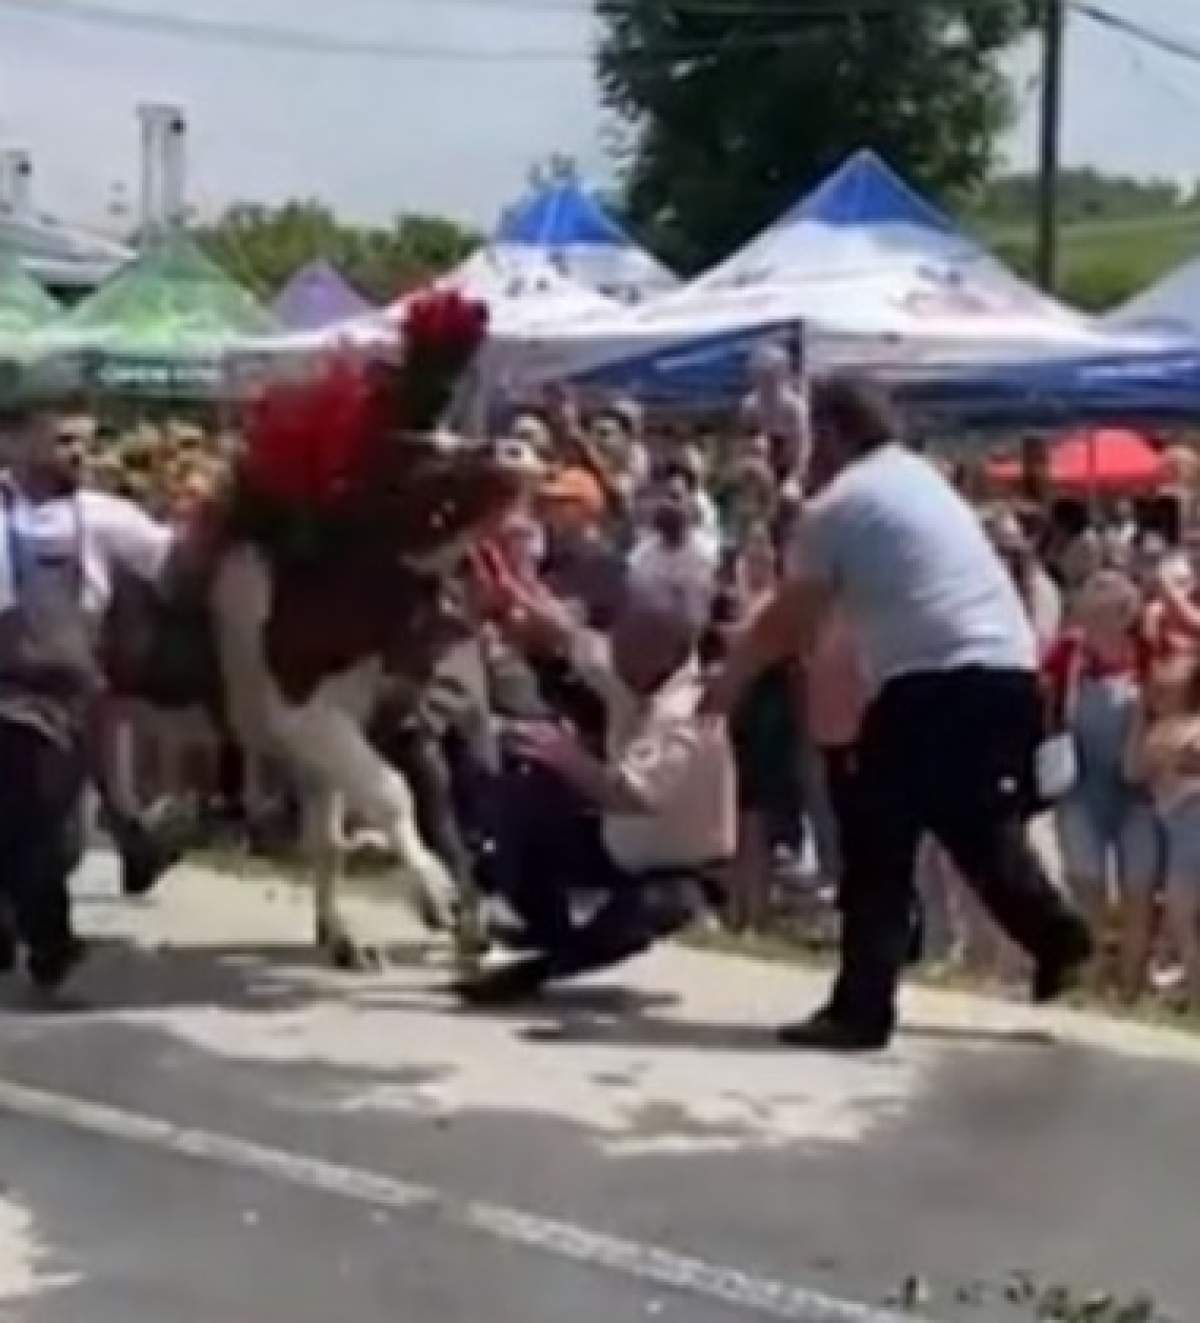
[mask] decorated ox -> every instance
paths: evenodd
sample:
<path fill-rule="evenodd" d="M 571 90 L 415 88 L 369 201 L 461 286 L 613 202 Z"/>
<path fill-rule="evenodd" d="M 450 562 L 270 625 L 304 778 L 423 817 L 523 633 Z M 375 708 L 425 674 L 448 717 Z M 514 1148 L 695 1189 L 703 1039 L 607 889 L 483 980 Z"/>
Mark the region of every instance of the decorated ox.
<path fill-rule="evenodd" d="M 398 368 L 336 362 L 314 380 L 269 391 L 256 412 L 229 489 L 209 513 L 191 557 L 190 615 L 171 594 L 155 611 L 169 633 L 151 626 L 135 665 L 112 666 L 117 689 L 183 705 L 205 688 L 219 697 L 224 719 L 247 750 L 282 760 L 303 796 L 306 849 L 316 873 L 316 939 L 338 965 L 354 967 L 373 958 L 348 930 L 336 903 L 341 820 L 347 808 L 384 835 L 403 868 L 416 882 L 424 915 L 455 930 L 461 956 L 476 947 L 473 897 L 464 897 L 417 830 L 411 793 L 401 773 L 379 755 L 364 731 L 388 685 L 398 677 L 419 686 L 463 622 L 454 591 L 465 552 L 510 512 L 534 470 L 524 451 L 473 448 L 434 435 L 454 379 L 475 354 L 485 330 L 483 310 L 452 295 L 435 295 L 417 305 L 405 329 L 404 355 Z M 164 685 L 164 674 L 182 657 L 196 672 Z M 195 646 L 179 646 L 191 629 Z"/>

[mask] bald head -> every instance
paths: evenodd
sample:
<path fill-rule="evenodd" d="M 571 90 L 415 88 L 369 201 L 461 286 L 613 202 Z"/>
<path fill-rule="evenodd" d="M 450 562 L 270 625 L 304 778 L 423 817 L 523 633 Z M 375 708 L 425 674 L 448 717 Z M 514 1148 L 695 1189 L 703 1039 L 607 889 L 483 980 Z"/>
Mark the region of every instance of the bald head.
<path fill-rule="evenodd" d="M 612 632 L 612 659 L 615 670 L 630 690 L 642 694 L 651 694 L 686 664 L 696 650 L 705 622 L 696 619 L 689 610 L 683 595 L 672 592 L 669 588 L 640 589 L 630 594 Z"/>

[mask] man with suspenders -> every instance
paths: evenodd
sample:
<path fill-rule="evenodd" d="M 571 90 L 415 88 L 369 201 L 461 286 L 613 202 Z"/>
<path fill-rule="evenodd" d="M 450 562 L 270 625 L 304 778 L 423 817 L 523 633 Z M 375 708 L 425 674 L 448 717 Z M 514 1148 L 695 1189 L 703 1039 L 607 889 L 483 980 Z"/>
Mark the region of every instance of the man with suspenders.
<path fill-rule="evenodd" d="M 33 984 L 50 991 L 59 986 L 83 953 L 71 926 L 68 882 L 82 855 L 80 800 L 93 763 L 88 736 L 104 684 L 96 650 L 100 629 L 111 599 L 114 575 L 121 571 L 151 582 L 163 571 L 173 544 L 171 533 L 130 502 L 99 492 L 81 490 L 51 402 L 28 397 L 0 400 L 0 443 L 5 470 L 0 481 L 0 902 L 5 914 L 0 936 L 0 965 L 13 966 L 20 951 Z"/>

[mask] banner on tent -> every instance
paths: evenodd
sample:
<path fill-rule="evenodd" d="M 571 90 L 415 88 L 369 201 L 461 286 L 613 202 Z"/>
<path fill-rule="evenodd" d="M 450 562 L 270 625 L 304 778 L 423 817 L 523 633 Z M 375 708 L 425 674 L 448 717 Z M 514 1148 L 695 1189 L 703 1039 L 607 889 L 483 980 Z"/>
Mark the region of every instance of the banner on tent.
<path fill-rule="evenodd" d="M 161 395 L 212 395 L 220 393 L 226 385 L 226 373 L 220 362 L 129 360 L 106 360 L 93 366 L 89 375 L 95 387 L 107 392 Z"/>

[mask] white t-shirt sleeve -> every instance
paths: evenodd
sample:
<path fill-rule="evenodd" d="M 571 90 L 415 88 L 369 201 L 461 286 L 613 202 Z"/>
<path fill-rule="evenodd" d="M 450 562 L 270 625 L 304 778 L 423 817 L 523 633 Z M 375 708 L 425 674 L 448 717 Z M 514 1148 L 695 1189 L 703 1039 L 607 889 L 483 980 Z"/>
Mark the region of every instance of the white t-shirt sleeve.
<path fill-rule="evenodd" d="M 806 508 L 799 522 L 789 556 L 788 572 L 795 577 L 812 580 L 833 588 L 838 583 L 842 535 L 838 509 L 830 504 L 815 502 Z"/>
<path fill-rule="evenodd" d="M 161 574 L 174 544 L 174 535 L 168 527 L 153 519 L 132 502 L 103 493 L 89 492 L 82 496 L 84 521 L 96 548 L 109 564 L 147 582 L 154 582 Z"/>

